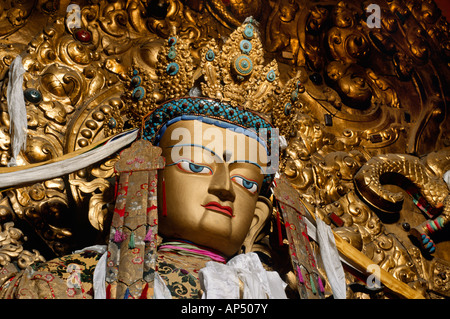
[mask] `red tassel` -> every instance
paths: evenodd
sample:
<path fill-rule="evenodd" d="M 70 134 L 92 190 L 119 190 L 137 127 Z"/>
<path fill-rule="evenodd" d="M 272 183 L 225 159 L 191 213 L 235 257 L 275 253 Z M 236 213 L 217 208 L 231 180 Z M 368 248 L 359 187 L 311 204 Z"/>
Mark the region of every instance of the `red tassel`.
<path fill-rule="evenodd" d="M 162 209 L 163 211 L 162 215 L 165 216 L 167 216 L 167 212 L 166 199 L 165 180 L 163 176 L 162 184 L 163 200 L 163 205 Z"/>
<path fill-rule="evenodd" d="M 114 196 L 114 200 L 118 199 L 117 198 L 118 192 L 119 179 L 116 175 L 115 182 L 115 187 Z"/>
<path fill-rule="evenodd" d="M 147 299 L 148 285 L 148 283 L 146 283 L 139 299 Z"/>
<path fill-rule="evenodd" d="M 111 299 L 111 284 L 108 284 L 106 291 L 106 299 Z"/>

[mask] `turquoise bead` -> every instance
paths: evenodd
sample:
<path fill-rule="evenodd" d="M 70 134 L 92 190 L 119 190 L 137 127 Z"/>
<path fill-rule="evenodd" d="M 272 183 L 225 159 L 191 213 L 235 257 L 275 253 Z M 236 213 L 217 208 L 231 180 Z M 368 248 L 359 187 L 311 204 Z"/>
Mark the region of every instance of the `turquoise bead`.
<path fill-rule="evenodd" d="M 291 95 L 291 99 L 294 103 L 297 99 L 298 97 L 298 91 L 297 89 L 293 91 Z"/>
<path fill-rule="evenodd" d="M 112 129 L 116 127 L 117 126 L 117 122 L 114 118 L 110 118 L 108 122 L 108 127 Z"/>
<path fill-rule="evenodd" d="M 285 105 L 284 110 L 284 114 L 287 116 L 289 116 L 291 113 L 292 106 L 291 103 L 287 102 Z"/>
<path fill-rule="evenodd" d="M 247 54 L 251 51 L 252 47 L 252 45 L 250 41 L 246 40 L 241 40 L 240 45 L 240 51 L 241 49 L 242 53 Z"/>
<path fill-rule="evenodd" d="M 254 29 L 252 25 L 251 24 L 247 24 L 245 28 L 244 29 L 243 34 L 245 38 L 249 39 L 253 38 L 254 34 Z"/>
<path fill-rule="evenodd" d="M 132 97 L 135 100 L 141 100 L 145 95 L 145 89 L 142 87 L 137 87 L 133 90 Z"/>
<path fill-rule="evenodd" d="M 206 54 L 205 56 L 206 60 L 211 62 L 212 61 L 215 59 L 215 54 L 212 49 L 209 49 Z"/>
<path fill-rule="evenodd" d="M 169 51 L 167 57 L 169 57 L 167 58 L 171 60 L 175 59 L 176 55 L 177 55 L 175 47 L 171 47 Z"/>
<path fill-rule="evenodd" d="M 273 82 L 276 78 L 276 75 L 274 70 L 270 70 L 267 75 L 266 77 L 269 82 Z"/>
<path fill-rule="evenodd" d="M 142 81 L 140 76 L 136 75 L 132 77 L 131 82 L 134 87 L 136 87 L 140 85 Z"/>
<path fill-rule="evenodd" d="M 173 75 L 172 76 L 177 74 L 179 70 L 179 65 L 177 63 L 173 62 L 171 63 L 169 63 L 167 67 L 166 71 L 169 75 Z"/>
<path fill-rule="evenodd" d="M 236 57 L 234 65 L 236 70 L 239 75 L 244 76 L 248 75 L 252 72 L 253 68 L 252 60 L 248 57 L 249 56 L 243 55 Z"/>

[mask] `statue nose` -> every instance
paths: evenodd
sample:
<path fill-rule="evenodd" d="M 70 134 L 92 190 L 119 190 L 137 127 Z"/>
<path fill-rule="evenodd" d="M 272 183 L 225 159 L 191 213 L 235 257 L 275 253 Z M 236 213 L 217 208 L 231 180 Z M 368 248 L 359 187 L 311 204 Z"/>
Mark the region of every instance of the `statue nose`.
<path fill-rule="evenodd" d="M 214 173 L 211 181 L 209 187 L 208 191 L 212 194 L 216 196 L 222 201 L 229 201 L 233 202 L 236 196 L 233 187 L 228 168 L 228 164 L 224 163 L 218 166 Z"/>

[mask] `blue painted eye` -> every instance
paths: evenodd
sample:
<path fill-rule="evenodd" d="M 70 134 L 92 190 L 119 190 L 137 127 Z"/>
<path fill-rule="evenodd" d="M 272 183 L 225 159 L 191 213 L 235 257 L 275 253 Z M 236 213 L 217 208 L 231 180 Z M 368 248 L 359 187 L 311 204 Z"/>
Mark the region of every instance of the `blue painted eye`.
<path fill-rule="evenodd" d="M 197 173 L 201 173 L 205 168 L 205 167 L 191 163 L 189 165 L 189 169 L 194 172 Z"/>
<path fill-rule="evenodd" d="M 204 174 L 212 175 L 212 170 L 208 167 L 203 165 L 195 164 L 191 162 L 185 161 L 181 161 L 177 163 L 177 166 L 184 171 L 191 173 Z"/>
<path fill-rule="evenodd" d="M 234 182 L 243 187 L 249 191 L 254 194 L 255 193 L 258 191 L 258 184 L 254 181 L 247 180 L 247 179 L 243 177 L 238 175 L 235 175 L 230 178 L 234 181 Z"/>

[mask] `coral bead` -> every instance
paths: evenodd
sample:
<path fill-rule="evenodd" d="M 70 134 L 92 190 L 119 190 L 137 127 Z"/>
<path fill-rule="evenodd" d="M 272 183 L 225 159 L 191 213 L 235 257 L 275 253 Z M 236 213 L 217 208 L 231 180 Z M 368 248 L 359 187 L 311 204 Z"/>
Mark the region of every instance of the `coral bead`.
<path fill-rule="evenodd" d="M 80 41 L 85 43 L 90 42 L 92 38 L 92 34 L 88 31 L 83 29 L 79 30 L 78 30 L 75 34 L 76 39 Z"/>

